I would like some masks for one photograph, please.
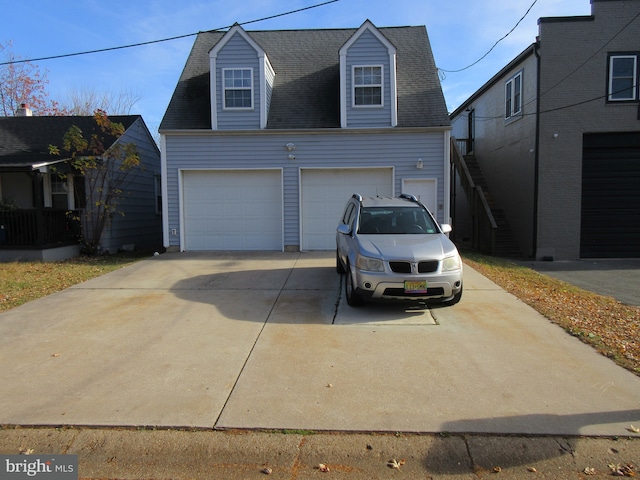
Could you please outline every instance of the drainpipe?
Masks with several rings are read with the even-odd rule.
[[[534,183],[533,216],[533,226],[532,257],[536,260],[537,246],[538,220],[538,201],[539,179],[540,124],[540,95],[541,89],[540,85],[541,73],[541,64],[539,52],[539,39],[534,45],[534,53],[537,60],[536,99],[536,112],[534,165]]]

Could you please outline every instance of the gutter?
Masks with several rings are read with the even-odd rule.
[[[540,121],[540,93],[541,89],[540,85],[541,73],[541,65],[539,51],[539,41],[532,45],[537,62],[536,96],[536,111],[535,134],[535,143],[534,166],[533,219],[532,258],[536,259],[537,247],[538,219],[537,213],[538,209],[539,173]]]

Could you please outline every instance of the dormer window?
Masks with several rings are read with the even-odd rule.
[[[383,66],[353,66],[353,96],[354,106],[383,106]]]
[[[237,69],[223,69],[224,97],[224,109],[253,109],[253,68],[241,68]]]

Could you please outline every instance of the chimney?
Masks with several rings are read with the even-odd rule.
[[[24,117],[27,116],[32,116],[33,114],[32,110],[30,109],[28,104],[24,103],[22,103],[21,105],[20,103],[20,108],[18,108],[16,112],[16,116]]]

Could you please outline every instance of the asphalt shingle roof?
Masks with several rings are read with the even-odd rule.
[[[266,53],[276,74],[270,110],[267,121],[267,129],[340,128],[339,71],[339,50],[358,29],[319,29],[315,30],[256,31],[246,32]],[[398,127],[419,127],[450,126],[450,121],[426,30],[426,27],[379,27],[380,32],[397,48]],[[197,36],[159,130],[211,129],[209,61],[209,52],[224,36],[225,32],[204,32]]]
[[[85,138],[98,129],[93,116],[33,116],[17,117],[0,117],[0,167],[30,168],[34,165],[53,162],[62,158],[51,155],[48,149],[50,144],[61,147],[64,135],[71,126],[76,125],[83,131]],[[108,116],[111,121],[123,124],[126,130],[138,119],[140,115],[127,115],[125,116]]]

